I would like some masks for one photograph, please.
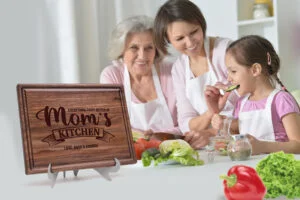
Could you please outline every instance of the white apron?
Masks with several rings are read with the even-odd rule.
[[[274,89],[268,97],[266,103],[265,108],[263,109],[244,112],[242,112],[244,106],[249,97],[249,95],[248,95],[242,100],[240,109],[239,114],[239,130],[242,135],[248,134],[252,135],[258,139],[261,140],[271,141],[275,141],[275,137],[272,119],[272,112],[271,108],[274,97],[280,90],[278,89]]]
[[[131,124],[132,128],[143,130],[145,131],[151,129],[155,132],[165,129],[172,128],[174,127],[173,120],[169,110],[160,85],[159,78],[156,71],[154,64],[152,67],[152,75],[157,95],[157,99],[144,103],[136,103],[132,102],[131,97],[132,90],[131,92],[130,76],[126,66],[124,66],[124,87],[126,100]]]
[[[218,76],[215,71],[214,72],[213,66],[210,60],[209,38],[204,39],[204,47],[207,59],[209,70],[208,72],[195,78],[190,79],[194,76],[190,68],[189,60],[187,59],[185,64],[186,68],[185,72],[186,76],[186,95],[194,109],[201,115],[207,111],[207,106],[205,98],[205,90],[207,85],[215,85],[218,80]],[[223,110],[220,114],[228,116],[232,116],[233,106],[229,101],[227,101]]]

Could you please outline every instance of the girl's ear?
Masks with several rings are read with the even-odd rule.
[[[253,76],[255,76],[255,77],[260,75],[262,72],[262,68],[261,64],[257,63],[254,63],[251,68],[251,73],[252,71]]]

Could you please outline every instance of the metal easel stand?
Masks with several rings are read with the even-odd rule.
[[[98,172],[103,177],[107,180],[110,181],[112,180],[109,174],[111,172],[115,172],[119,171],[120,167],[120,163],[118,159],[114,158],[116,164],[115,165],[115,166],[110,167],[94,168],[94,170]],[[52,172],[51,167],[52,167],[51,162],[48,166],[48,177],[51,181],[51,188],[55,187],[54,186],[59,172]],[[74,177],[75,176],[77,176],[79,171],[80,170],[73,170]],[[66,173],[64,170],[63,172],[63,176],[65,179],[66,175]]]

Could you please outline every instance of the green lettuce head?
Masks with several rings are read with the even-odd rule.
[[[294,154],[287,154],[282,151],[278,152],[269,154],[266,158],[263,159],[257,164],[256,169],[259,175],[263,181],[267,189],[267,193],[265,197],[268,198],[274,198],[282,196],[285,196],[292,199],[296,198],[300,198],[300,161],[295,159]]]

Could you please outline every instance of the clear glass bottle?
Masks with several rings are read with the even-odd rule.
[[[270,16],[269,9],[269,7],[267,3],[256,3],[258,4],[254,4],[253,9],[253,17],[254,19],[258,19],[265,18]]]
[[[233,161],[237,160],[240,161],[249,159],[252,153],[252,147],[248,139],[245,135],[233,135],[232,138],[227,147],[227,152],[229,156]]]

